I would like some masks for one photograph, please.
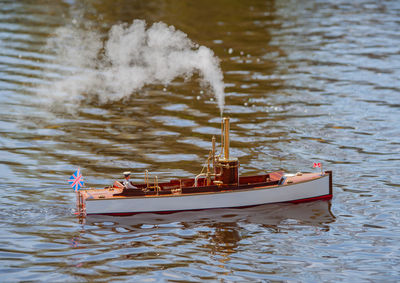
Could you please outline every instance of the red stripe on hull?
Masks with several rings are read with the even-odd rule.
[[[309,202],[319,200],[328,200],[332,199],[332,195],[330,194],[326,195],[317,197],[301,199],[299,200],[290,201],[290,203],[298,203]]]
[[[187,211],[198,211],[214,209],[224,209],[224,208],[207,208],[205,209],[181,210],[164,211],[142,212],[117,213],[101,213],[87,214],[90,215],[101,215],[120,216],[129,216],[143,213],[164,214],[168,214]],[[327,194],[329,195],[326,195],[315,197],[296,200],[290,201],[280,202],[283,203],[301,203],[314,201],[321,200],[328,200],[332,199],[332,194]],[[231,209],[233,208],[242,209],[259,206],[262,205],[266,205],[264,204],[258,204],[256,205],[247,206],[233,207],[225,207],[226,210],[227,209]],[[277,204],[275,203],[270,203],[273,204]]]

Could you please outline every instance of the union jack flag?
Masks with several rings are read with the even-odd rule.
[[[74,174],[70,177],[68,182],[69,182],[72,188],[76,191],[80,190],[84,183],[83,181],[83,177],[80,171],[80,169],[77,169]]]
[[[320,164],[322,163],[313,163],[313,168],[319,167],[320,169],[322,165]]]

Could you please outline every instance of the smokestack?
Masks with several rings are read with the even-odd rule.
[[[229,151],[230,143],[229,135],[230,127],[230,123],[229,118],[222,118],[221,123],[222,127],[221,132],[223,140],[221,143],[221,148],[223,148],[224,154],[222,157],[222,150],[221,153],[221,158],[218,159],[216,163],[215,180],[214,184],[219,184],[220,186],[235,185],[239,185],[239,162],[237,158],[230,159]]]
[[[229,123],[229,118],[224,118],[224,122],[225,126],[224,127],[225,131],[224,144],[224,158],[225,160],[229,160],[229,132],[230,128]]]

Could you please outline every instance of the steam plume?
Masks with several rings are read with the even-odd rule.
[[[68,27],[58,28],[54,36],[48,41],[47,48],[56,52],[56,61],[67,68],[63,74],[55,78],[50,86],[40,92],[58,102],[68,102],[80,103],[82,99],[97,96],[101,103],[117,100],[128,97],[134,93],[140,91],[145,85],[158,84],[167,85],[178,77],[190,78],[195,73],[199,74],[202,85],[208,86],[215,96],[222,115],[224,104],[224,92],[223,75],[219,65],[219,60],[209,48],[197,45],[190,40],[186,34],[161,22],[155,23],[148,29],[144,20],[135,20],[131,25],[123,24],[114,26],[110,29],[107,40],[102,40],[101,33]]]

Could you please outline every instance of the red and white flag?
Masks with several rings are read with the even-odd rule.
[[[320,163],[313,163],[313,168],[317,168],[317,167],[321,168],[322,166],[322,164]]]

